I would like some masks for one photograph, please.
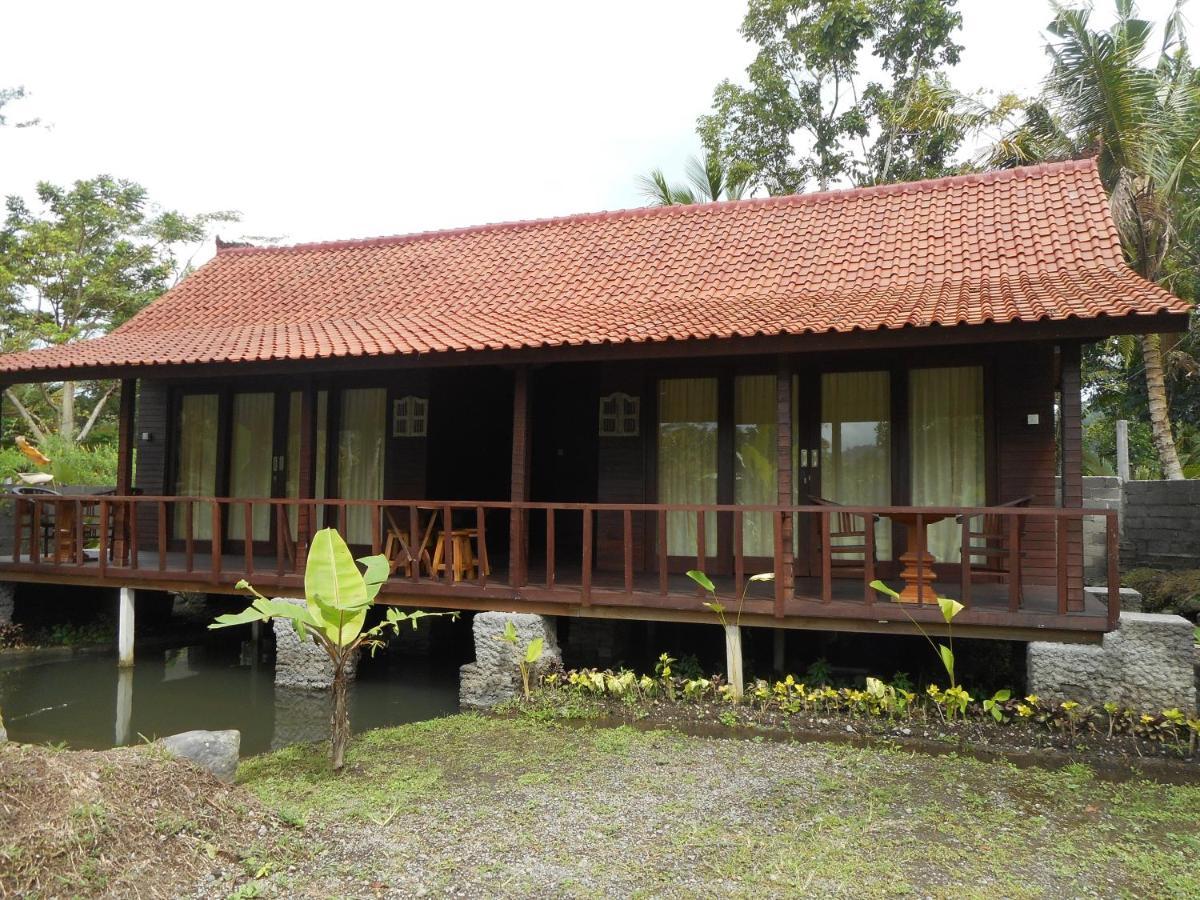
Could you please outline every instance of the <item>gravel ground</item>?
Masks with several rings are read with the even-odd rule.
[[[1200,787],[1104,782],[1082,765],[1055,772],[961,759],[839,746],[696,738],[669,731],[565,727],[520,719],[458,716],[365,734],[356,739],[344,775],[331,777],[321,747],[296,747],[243,763],[240,782],[296,829],[295,848],[269,863],[268,874],[239,886],[262,896],[465,897],[921,896],[948,897],[1200,896]]]

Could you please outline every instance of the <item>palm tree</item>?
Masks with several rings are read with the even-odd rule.
[[[686,165],[685,174],[690,186],[670,185],[661,169],[654,169],[647,175],[638,177],[637,181],[641,192],[651,205],[660,206],[681,205],[743,199],[749,192],[748,180],[729,171],[715,154],[707,153],[701,158],[690,157]]]
[[[1055,5],[1056,16],[1049,27],[1052,67],[1042,98],[1027,107],[1024,123],[995,146],[989,161],[996,165],[1015,165],[1049,159],[1096,155],[1127,263],[1145,279],[1169,286],[1173,277],[1193,267],[1200,188],[1200,74],[1192,64],[1182,29],[1182,0],[1178,1],[1164,25],[1164,37],[1156,56],[1149,46],[1154,23],[1137,18],[1133,0],[1115,0],[1117,20],[1107,31],[1090,28],[1090,8],[1070,9]],[[1154,445],[1166,478],[1184,478],[1171,428],[1164,371],[1162,335],[1150,334],[1139,337]]]

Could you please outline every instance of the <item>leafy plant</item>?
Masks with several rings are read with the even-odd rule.
[[[331,736],[332,769],[342,770],[350,732],[347,698],[347,664],[360,647],[366,646],[372,651],[383,645],[385,633],[398,634],[401,625],[407,621],[415,630],[419,619],[432,615],[448,615],[456,619],[459,613],[404,612],[389,606],[383,621],[369,629],[364,627],[366,616],[390,570],[387,557],[379,555],[359,559],[366,572],[360,572],[345,542],[335,529],[328,528],[317,531],[310,548],[305,574],[305,606],[265,597],[243,579],[235,587],[249,591],[255,598],[250,607],[239,613],[220,615],[208,628],[215,629],[280,618],[289,620],[302,641],[312,638],[326,653],[333,665]]]
[[[997,723],[1003,723],[1006,719],[1003,704],[1010,700],[1012,692],[1008,689],[1001,689],[994,694],[991,698],[983,700],[983,708],[986,713],[990,713]]]
[[[505,630],[499,639],[504,641],[518,648],[518,665],[522,681],[524,698],[527,702],[531,696],[530,677],[531,669],[541,659],[544,648],[544,638],[539,636],[531,639],[522,652],[518,646],[519,637],[513,620],[509,619],[505,624]]]
[[[716,614],[720,623],[724,627],[730,627],[725,614],[727,609],[717,596],[715,585],[704,572],[697,570],[688,570],[687,575],[710,595],[712,599],[702,604]],[[775,576],[773,572],[755,574],[749,578],[737,602],[734,624],[735,628],[740,626],[745,599],[750,587],[753,583],[774,581]]]
[[[901,603],[899,608],[913,624],[934,650],[946,671],[952,690],[957,686],[955,678],[955,659],[953,651],[952,620],[965,608],[962,604],[950,598],[937,597],[937,604],[946,623],[948,632],[948,644],[935,644],[918,622],[908,612]],[[870,585],[874,589],[899,601],[900,595],[880,580],[874,580]]]

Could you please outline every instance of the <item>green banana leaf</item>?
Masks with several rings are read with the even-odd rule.
[[[308,611],[330,642],[337,646],[344,646],[355,640],[361,633],[367,610],[373,601],[365,582],[345,542],[335,529],[327,528],[317,532],[311,544],[305,573],[305,591]]]

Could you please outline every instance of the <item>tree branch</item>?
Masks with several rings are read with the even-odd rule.
[[[77,437],[76,442],[82,444],[92,429],[105,405],[117,388],[118,383],[113,383],[99,399],[95,405],[87,421]]]
[[[28,426],[35,439],[40,442],[45,440],[45,436],[43,432],[28,409],[24,406],[14,392],[10,388],[6,388],[4,393],[11,401]]]

